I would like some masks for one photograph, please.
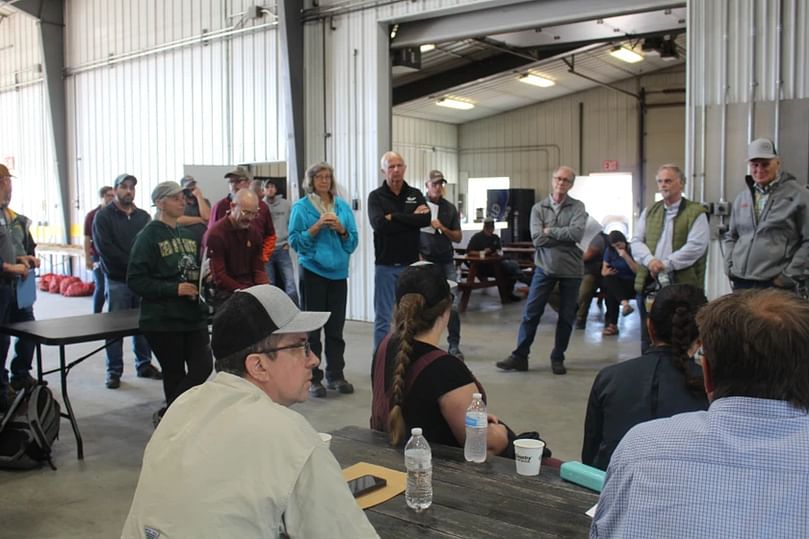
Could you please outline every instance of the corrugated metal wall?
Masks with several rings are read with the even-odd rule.
[[[3,127],[0,131],[0,162],[5,163],[16,177],[14,181],[11,208],[30,217],[36,225],[32,231],[39,242],[56,241],[62,237],[61,214],[53,146],[48,143],[51,128],[44,91],[39,30],[35,20],[21,13],[14,13],[0,21],[0,115]]]
[[[111,183],[116,175],[126,171],[140,178],[136,202],[143,207],[150,207],[149,194],[155,183],[181,177],[184,164],[222,165],[233,163],[283,161],[286,157],[285,128],[281,105],[278,35],[273,15],[241,22],[242,32],[224,39],[215,36],[236,24],[253,2],[172,0],[157,3],[145,0],[78,0],[67,3],[67,72],[69,135],[74,161],[71,168],[72,199],[79,203],[73,221],[80,224],[83,213],[97,203],[97,188]]]
[[[809,7],[804,0],[691,0],[688,4],[689,43],[687,132],[690,143],[689,166],[696,183],[698,195],[704,192],[705,201],[733,200],[743,187],[743,178],[747,172],[746,145],[752,138],[767,137],[775,140],[782,159],[782,167],[804,182],[809,176],[809,68],[806,61],[809,50]],[[711,246],[708,279],[708,295],[714,297],[730,290],[721,260],[722,255],[718,241],[714,239]],[[715,216],[712,221],[715,225],[722,221]]]
[[[401,154],[407,165],[407,181],[412,185],[422,188],[429,172],[435,169],[442,171],[450,184],[458,184],[458,126],[449,124],[399,116],[394,115],[392,125],[392,145],[394,150]]]

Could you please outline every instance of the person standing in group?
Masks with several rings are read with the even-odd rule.
[[[271,284],[278,286],[279,281],[285,291],[295,304],[299,304],[298,294],[291,257],[289,252],[290,246],[288,240],[288,229],[291,211],[291,204],[278,191],[277,187],[273,182],[268,180],[264,188],[265,202],[269,207],[276,235],[275,247],[266,266],[266,270]]]
[[[678,165],[664,164],[658,169],[656,179],[662,200],[643,210],[638,220],[631,242],[631,249],[638,266],[635,281],[635,290],[638,295],[637,302],[641,320],[641,352],[645,353],[651,344],[646,325],[647,310],[645,301],[648,293],[656,287],[655,280],[660,286],[669,283],[690,284],[704,290],[704,281],[708,244],[710,232],[705,210],[701,204],[686,199],[683,195],[685,177]]]
[[[111,203],[97,213],[93,222],[93,245],[100,259],[101,267],[104,273],[108,307],[109,312],[138,308],[140,304],[140,298],[126,284],[128,266],[131,249],[137,235],[150,221],[149,213],[136,207],[134,201],[137,178],[127,173],[119,175],[115,180],[114,185],[115,198]],[[107,340],[106,375],[105,386],[110,389],[120,388],[120,381],[123,371],[123,343],[121,338]],[[151,362],[151,351],[144,335],[135,335],[133,339],[137,377],[162,379],[162,374]]]
[[[0,324],[34,321],[33,305],[19,307],[17,297],[17,286],[21,279],[34,279],[29,270],[39,267],[40,261],[35,256],[36,245],[30,232],[31,219],[12,210],[9,206],[12,193],[12,177],[5,165],[0,165],[0,262],[4,268],[0,276]],[[10,385],[17,392],[38,383],[30,374],[35,346],[32,340],[25,338],[17,338],[14,357],[11,362],[11,372]],[[0,334],[0,376],[3,380],[0,384],[0,408],[7,394],[8,375],[5,366],[11,339],[10,335]]]
[[[454,250],[453,243],[461,242],[462,236],[459,215],[456,207],[444,197],[446,181],[442,172],[434,169],[429,174],[426,182],[428,206],[431,212],[432,219],[429,227],[422,229],[420,235],[420,254],[423,259],[435,264],[442,269],[445,274],[446,279],[457,283],[457,272],[454,261]],[[458,310],[458,298],[456,298],[451,311],[448,326],[448,353],[453,355],[463,360],[464,356],[459,347],[460,339],[460,320]]]
[[[536,265],[518,334],[517,346],[507,358],[496,363],[496,367],[506,370],[526,371],[528,367],[528,356],[540,321],[551,293],[558,282],[560,297],[560,305],[555,335],[555,344],[550,356],[553,374],[562,375],[567,373],[564,361],[577,310],[577,298],[584,269],[581,249],[577,244],[582,238],[587,220],[584,203],[567,195],[574,183],[576,175],[572,167],[562,166],[554,171],[552,178],[551,193],[532,208],[530,225],[533,244],[536,248]]]
[[[152,200],[159,211],[158,219],[148,223],[137,237],[131,251],[127,274],[127,284],[132,291],[142,297],[139,326],[163,369],[163,385],[167,407],[182,393],[192,387],[204,383],[212,371],[212,357],[209,343],[207,313],[198,300],[200,270],[199,247],[193,233],[186,227],[178,226],[178,219],[184,215],[186,195],[182,186],[171,180],[157,185],[152,193]],[[158,423],[166,408],[162,408],[155,413],[154,422]]]
[[[771,140],[762,138],[752,141],[748,147],[748,160],[751,174],[745,177],[745,187],[735,199],[724,244],[726,272],[734,289],[775,287],[785,289],[792,289],[809,277],[809,191],[797,182],[793,175],[781,170],[781,161]]]
[[[259,229],[250,225],[258,215],[260,202],[254,193],[248,189],[241,189],[234,195],[230,211],[209,229],[206,239],[207,255],[210,261],[210,269],[215,291],[212,300],[214,307],[219,306],[236,291],[260,284],[269,284],[262,256],[262,238]]]
[[[389,330],[394,307],[396,281],[400,273],[408,266],[419,259],[420,229],[429,226],[431,221],[430,210],[423,195],[419,189],[409,186],[404,180],[406,165],[402,157],[396,152],[388,151],[381,157],[381,171],[385,178],[383,184],[368,195],[368,205],[369,220],[374,233],[375,270],[374,281],[374,351]]]
[[[211,213],[210,202],[204,196],[195,179],[191,176],[186,175],[181,179],[180,184],[182,188],[185,199],[185,205],[184,214],[178,218],[177,224],[185,228],[191,232],[194,239],[201,248],[203,238],[207,230]]]
[[[84,245],[85,265],[86,269],[92,272],[94,285],[93,300],[93,313],[102,313],[105,301],[105,280],[103,272],[100,266],[99,258],[93,246],[92,235],[92,227],[96,213],[111,203],[115,196],[113,188],[109,186],[103,186],[99,191],[100,204],[95,208],[86,214],[84,221]]]
[[[226,173],[224,177],[228,181],[229,189],[228,195],[216,202],[212,208],[208,225],[209,231],[219,221],[230,212],[237,193],[243,189],[249,189],[251,183],[250,174],[245,168],[239,166]],[[271,215],[268,207],[259,197],[257,207],[257,212],[249,225],[260,234],[262,239],[261,250],[262,263],[266,264],[275,246],[276,238]]]
[[[346,380],[344,374],[345,362],[344,358],[345,344],[343,333],[346,311],[349,258],[358,245],[358,235],[353,213],[348,203],[338,196],[333,168],[328,163],[317,163],[307,169],[302,187],[306,195],[292,206],[289,228],[289,242],[296,251],[301,269],[301,304],[305,310],[331,312],[330,317],[323,327],[325,336],[326,386],[343,394],[354,393],[353,385]],[[323,384],[323,371],[318,367],[314,367],[309,394],[315,397],[326,397],[326,388]],[[319,328],[308,335],[312,351],[318,358],[322,358],[323,347]]]

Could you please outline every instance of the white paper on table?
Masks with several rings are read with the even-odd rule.
[[[598,502],[596,504],[586,511],[585,514],[591,518],[591,519],[594,518],[598,506]]]
[[[430,210],[431,216],[431,221],[438,218],[438,205],[428,200],[427,204]],[[421,228],[421,231],[427,233],[436,234],[437,230],[431,226]]]

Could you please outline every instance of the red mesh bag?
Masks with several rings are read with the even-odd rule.
[[[74,281],[69,284],[66,289],[63,293],[64,296],[69,297],[89,296],[93,294],[95,287],[95,283],[91,282]]]
[[[52,293],[60,293],[60,283],[65,276],[61,275],[53,275],[53,276],[49,283],[49,287],[48,291]]]
[[[42,291],[49,291],[50,282],[52,281],[55,274],[49,273],[40,277],[38,288]]]
[[[62,279],[59,284],[59,294],[65,295],[66,290],[69,285],[75,282],[81,282],[80,278],[74,276],[70,276]]]

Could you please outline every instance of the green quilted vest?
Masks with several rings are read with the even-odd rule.
[[[689,232],[695,220],[706,211],[701,204],[687,200],[683,198],[677,214],[674,219],[674,226],[672,238],[672,252],[677,251],[686,243]],[[665,212],[663,201],[658,201],[650,207],[646,214],[645,243],[653,255],[663,231]],[[679,284],[691,284],[701,289],[705,288],[704,283],[707,252],[692,266],[673,272],[673,282]],[[642,292],[649,272],[647,268],[639,264],[638,270],[635,281],[635,289],[638,293]]]

